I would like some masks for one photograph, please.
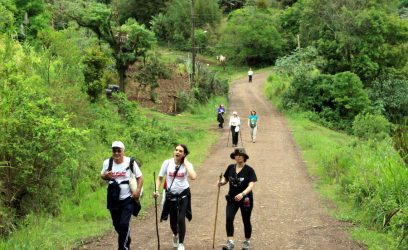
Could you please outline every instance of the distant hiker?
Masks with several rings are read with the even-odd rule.
[[[170,214],[170,226],[173,233],[173,246],[179,250],[184,250],[184,241],[186,230],[185,217],[190,221],[192,219],[191,200],[191,195],[187,176],[192,180],[197,179],[197,175],[194,170],[193,166],[186,158],[189,152],[186,146],[182,144],[180,144],[175,147],[173,157],[164,161],[161,167],[160,172],[156,180],[156,189],[153,195],[156,197],[159,195],[159,189],[164,176],[166,176],[166,198],[164,203],[160,221],[166,220]]]
[[[224,121],[224,117],[225,109],[223,104],[222,104],[218,107],[217,112],[217,120],[219,123],[218,127],[221,128],[223,128]]]
[[[230,116],[229,124],[231,132],[232,137],[232,141],[233,147],[237,147],[238,142],[238,138],[241,122],[239,117],[236,111],[233,111],[231,118]]]
[[[143,184],[143,176],[137,163],[132,159],[124,155],[125,147],[123,143],[119,141],[114,141],[112,144],[112,157],[105,160],[103,163],[101,174],[101,178],[108,182],[107,208],[109,209],[114,227],[118,235],[118,250],[125,250],[129,249],[131,241],[130,234],[130,221],[135,202],[131,199],[139,200]],[[137,184],[136,190],[132,193],[129,185],[129,181],[131,177],[131,172],[135,175]]]
[[[223,68],[225,70],[226,57],[222,55],[218,56],[217,55],[217,60],[219,60],[220,64]]]
[[[248,118],[248,125],[250,129],[250,133],[252,142],[255,143],[257,133],[259,117],[257,115],[255,110],[252,110]]]
[[[251,214],[253,207],[253,193],[252,191],[257,180],[256,174],[253,168],[246,164],[246,162],[249,158],[244,148],[237,148],[230,154],[230,158],[235,160],[236,164],[230,164],[227,168],[222,178],[218,183],[218,186],[222,186],[229,182],[229,190],[226,196],[227,203],[226,208],[226,230],[228,239],[226,245],[222,248],[226,250],[234,249],[234,242],[233,238],[234,234],[234,219],[238,209],[240,209],[244,226],[245,239],[243,242],[242,249],[250,249],[250,242],[252,231],[251,218]]]
[[[248,72],[248,76],[249,82],[252,82],[253,73],[254,73],[251,68],[250,68]]]

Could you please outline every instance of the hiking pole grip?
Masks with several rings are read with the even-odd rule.
[[[218,206],[220,190],[220,186],[218,186],[217,196],[216,205],[215,220],[214,225],[213,238],[212,247],[214,250],[215,246],[215,242],[216,226],[217,222]],[[219,177],[219,182],[221,182],[222,176],[222,172]]]
[[[155,212],[155,216],[156,222],[155,220],[156,228],[157,238],[158,250],[160,250],[160,241],[159,234],[158,223],[158,219],[157,202],[157,198],[156,193],[157,195],[158,190],[156,190],[156,179],[155,172],[153,172],[154,179],[153,183],[155,192],[154,198]]]

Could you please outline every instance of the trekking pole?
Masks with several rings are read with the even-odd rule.
[[[230,135],[231,133],[231,129],[229,129],[228,133],[227,146],[228,147]]]
[[[241,130],[239,132],[241,140],[241,144],[243,148],[244,147],[242,139],[242,135]]]
[[[220,186],[218,186],[217,198],[216,203],[216,207],[215,220],[214,225],[213,238],[212,247],[214,250],[215,244],[215,239],[216,229],[217,219],[218,209],[218,205],[220,190]],[[222,172],[219,177],[219,182],[221,182],[222,176]]]
[[[155,208],[156,227],[157,238],[158,250],[160,250],[160,240],[159,236],[158,221],[157,203],[157,197],[155,194],[154,198]],[[154,183],[153,181],[155,193],[157,193],[156,186],[156,181],[155,172],[153,173],[154,179]]]

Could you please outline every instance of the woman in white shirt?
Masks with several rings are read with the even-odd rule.
[[[197,175],[191,163],[185,159],[189,152],[186,146],[182,144],[180,144],[175,147],[173,157],[164,161],[161,167],[160,172],[156,180],[156,189],[154,195],[157,198],[159,188],[164,176],[166,176],[166,198],[163,206],[163,210],[161,216],[161,220],[167,220],[169,214],[170,216],[170,226],[173,233],[173,246],[180,250],[184,250],[184,241],[186,230],[185,218],[192,220],[191,205],[191,195],[189,186],[188,177],[192,180],[196,179]]]
[[[231,131],[232,137],[232,141],[233,147],[237,147],[238,141],[239,130],[240,128],[241,122],[239,117],[236,111],[233,111],[231,118],[230,116],[229,124]]]

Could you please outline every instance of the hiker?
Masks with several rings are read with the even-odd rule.
[[[250,133],[252,142],[255,143],[257,133],[259,117],[257,115],[255,110],[252,110],[248,118],[248,125],[250,129]]]
[[[233,111],[231,118],[230,116],[229,124],[231,132],[232,138],[232,145],[233,147],[237,147],[238,142],[238,138],[240,127],[241,124],[240,119],[236,111]]]
[[[128,250],[131,242],[130,233],[130,225],[129,225],[131,217],[135,204],[134,200],[138,200],[140,197],[143,184],[143,178],[142,173],[137,163],[132,159],[125,156],[125,145],[120,141],[114,141],[112,144],[112,157],[105,160],[103,163],[101,174],[101,178],[105,180],[109,183],[108,190],[107,208],[109,209],[114,227],[118,235],[118,250]],[[129,181],[131,177],[131,172],[135,175],[137,184],[136,190],[132,193],[129,185]]]
[[[243,242],[242,249],[250,249],[250,242],[252,230],[251,219],[251,214],[253,206],[253,193],[252,191],[257,180],[255,172],[253,168],[246,164],[246,162],[249,158],[244,148],[237,148],[230,154],[230,158],[235,160],[236,164],[230,164],[227,168],[222,178],[218,183],[218,186],[222,186],[229,183],[229,190],[226,196],[227,203],[226,208],[226,230],[228,239],[226,245],[222,248],[226,250],[234,249],[234,242],[233,238],[234,234],[234,219],[238,209],[240,209],[244,226],[245,239]]]
[[[159,193],[158,191],[164,176],[166,176],[166,198],[164,203],[160,221],[166,220],[170,214],[170,227],[173,233],[173,246],[179,250],[184,250],[184,240],[186,232],[186,225],[185,218],[187,218],[190,222],[192,218],[191,201],[191,195],[187,176],[193,181],[198,177],[192,165],[186,158],[189,152],[186,146],[182,144],[178,144],[175,148],[172,158],[165,160],[162,165],[158,176],[156,182],[154,197],[158,197]]]
[[[252,82],[253,73],[254,73],[251,68],[250,68],[248,72],[248,76],[249,82]]]
[[[222,104],[218,107],[217,112],[217,120],[219,123],[218,127],[221,128],[223,128],[224,121],[224,117],[225,109],[223,104]]]

